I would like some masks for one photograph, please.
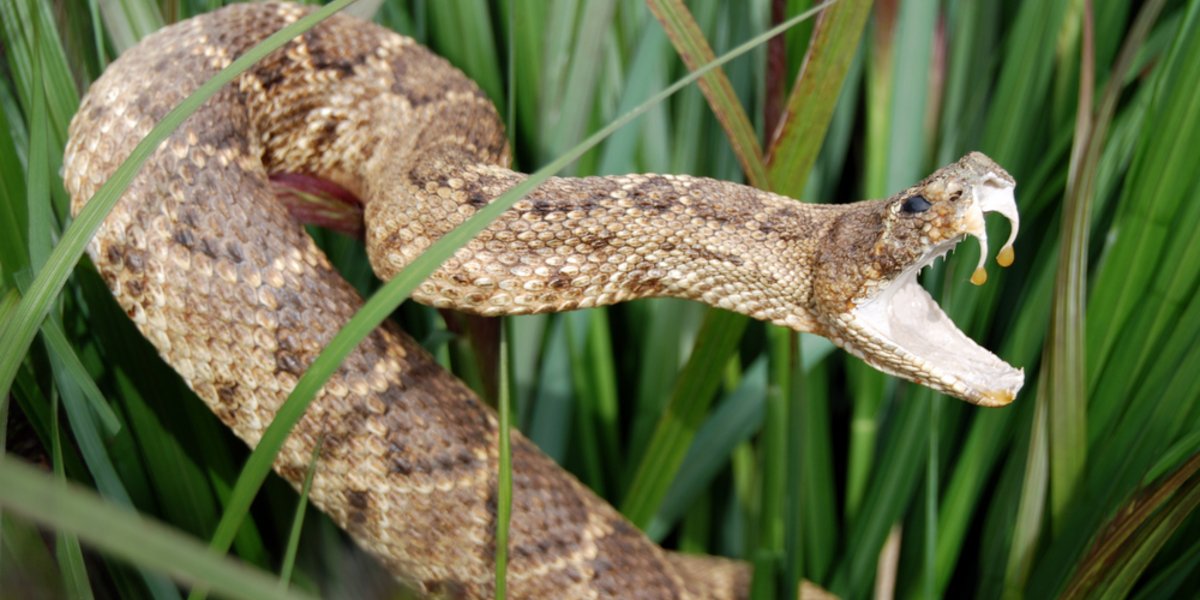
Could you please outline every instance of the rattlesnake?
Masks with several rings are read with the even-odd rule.
[[[441,235],[525,176],[508,169],[508,145],[494,108],[472,81],[414,41],[351,17],[335,16],[266,58],[206,103],[152,156],[87,248],[101,274],[131,319],[221,420],[253,446],[306,367],[362,302],[274,195],[270,176],[287,173],[332,182],[365,201],[365,235],[372,265],[383,279],[393,276]],[[986,257],[983,212],[999,211],[1017,227],[1012,178],[988,158],[975,152],[887,200],[836,206],[805,204],[736,184],[686,176],[644,175],[550,179],[463,248],[413,294],[423,303],[486,315],[568,310],[661,294],[689,298],[803,331],[820,333],[880,369],[979,404],[998,405],[1012,401],[1024,376],[959,333],[916,282],[916,273],[969,234],[979,238]],[[399,329],[384,324],[363,342],[324,387],[276,459],[276,471],[295,485],[302,480],[317,437],[324,439],[310,499],[397,576],[425,592],[484,598],[492,593],[498,425],[491,411]],[[681,557],[663,551],[518,434],[514,434],[510,591],[514,597],[730,597],[746,593],[747,568],[731,560]],[[165,28],[120,57],[92,87],[71,125],[63,175],[77,212],[163,114],[240,53],[309,9],[287,4],[239,4]],[[1000,256],[1011,258],[1011,236]]]

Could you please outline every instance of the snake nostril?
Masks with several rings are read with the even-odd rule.
[[[932,205],[927,199],[920,195],[914,195],[904,200],[901,209],[903,212],[913,214],[927,211]]]

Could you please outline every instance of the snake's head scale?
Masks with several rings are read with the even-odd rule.
[[[1012,401],[1025,381],[1023,371],[1012,367],[962,333],[916,280],[920,271],[951,250],[968,235],[976,238],[981,246],[981,259],[970,281],[981,286],[987,279],[983,268],[988,252],[984,213],[996,212],[1010,220],[1011,234],[996,258],[1003,267],[1013,263],[1012,245],[1020,225],[1014,195],[1015,180],[997,164],[981,153],[972,153],[888,199],[855,204],[833,223],[818,253],[814,298],[831,339],[872,366],[975,404],[1000,407]]]

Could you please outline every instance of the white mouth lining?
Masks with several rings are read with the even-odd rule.
[[[926,368],[947,387],[954,388],[957,381],[968,391],[985,394],[996,391],[1016,392],[1024,383],[1023,371],[1015,369],[962,333],[917,281],[919,271],[944,255],[960,241],[962,237],[939,244],[929,252],[926,257],[902,273],[874,298],[852,311],[857,325],[902,350],[913,362]]]

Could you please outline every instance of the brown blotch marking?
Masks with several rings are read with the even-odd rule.
[[[444,598],[466,598],[468,589],[467,585],[461,582],[453,580],[430,580],[422,583],[423,587],[428,591],[431,597]]]
[[[216,241],[209,238],[202,238],[199,245],[199,250],[210,258],[214,259],[218,258],[218,254],[219,248]]]
[[[709,261],[720,262],[726,262],[740,266],[744,264],[744,259],[736,255],[727,253],[712,251],[705,248],[695,248],[693,251],[695,255]]]
[[[280,465],[275,467],[280,476],[289,481],[297,482],[304,481],[307,475],[307,469],[296,465]]]
[[[361,490],[347,490],[346,495],[348,509],[348,520],[353,525],[361,525],[367,521],[370,507],[370,499],[369,492]]]
[[[562,275],[556,275],[549,280],[548,285],[551,289],[559,290],[570,287],[570,278]]]
[[[443,373],[438,365],[432,361],[424,357],[420,357],[412,362],[409,367],[401,372],[400,376],[402,387],[410,389],[422,386],[426,381],[440,379],[443,375]]]
[[[141,297],[144,292],[144,288],[145,284],[143,280],[139,279],[130,279],[125,282],[126,289],[128,290],[131,297]]]
[[[276,364],[276,373],[285,372],[298,376],[302,375],[305,368],[304,362],[298,355],[282,350],[275,352]]]
[[[389,468],[391,472],[404,476],[408,476],[412,474],[416,467],[407,455],[407,448],[405,444],[401,442],[394,442],[389,445],[390,466]]]
[[[217,381],[215,384],[219,400],[224,404],[231,404],[235,402],[240,385],[239,382]]]
[[[230,241],[226,243],[226,251],[235,264],[242,263],[245,259],[244,251],[241,245],[238,241]]]
[[[193,250],[195,245],[195,240],[194,236],[189,229],[177,229],[173,235],[173,240],[189,250]]]
[[[178,219],[180,223],[189,227],[194,228],[199,227],[199,215],[194,209],[189,207],[190,208],[184,208],[178,212]]]
[[[123,260],[123,254],[121,250],[115,245],[109,245],[106,250],[106,256],[109,263],[114,267],[121,267]]]

